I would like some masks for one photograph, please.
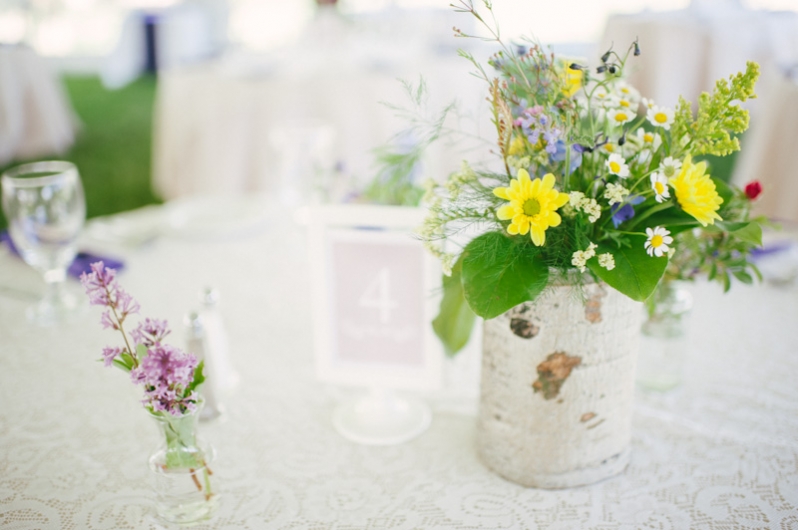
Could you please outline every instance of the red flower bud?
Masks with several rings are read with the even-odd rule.
[[[745,193],[750,200],[754,200],[759,196],[762,191],[762,187],[759,181],[755,180],[747,184],[744,189]]]

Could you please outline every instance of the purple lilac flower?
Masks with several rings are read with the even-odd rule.
[[[137,328],[131,332],[131,336],[137,345],[142,344],[148,348],[160,343],[170,332],[167,321],[155,319],[146,318],[144,322],[139,324]]]
[[[622,223],[634,217],[635,213],[633,206],[641,203],[646,199],[638,194],[633,196],[629,196],[623,205],[617,203],[612,205],[611,209],[613,226],[616,228]]]
[[[108,367],[112,366],[114,359],[126,350],[117,347],[116,348],[112,347],[104,347],[103,350],[104,366]]]
[[[86,290],[92,305],[102,305],[109,309],[102,314],[101,323],[103,327],[122,331],[127,348],[106,347],[102,350],[105,366],[112,366],[119,355],[129,353],[133,367],[128,367],[132,383],[144,385],[145,400],[141,402],[154,412],[167,412],[176,417],[196,409],[197,395],[194,391],[188,392],[189,385],[193,382],[195,370],[199,363],[196,356],[160,343],[169,334],[168,323],[164,320],[146,318],[131,334],[136,345],[144,345],[148,352],[139,358],[135,351],[128,351],[129,343],[122,324],[129,314],[138,312],[141,306],[115,282],[116,270],[105,267],[102,261],[90,265],[91,273],[81,275],[81,282]]]

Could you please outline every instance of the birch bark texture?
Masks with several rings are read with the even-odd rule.
[[[590,484],[622,472],[628,465],[636,363],[643,312],[642,305],[602,283],[594,283],[577,288],[568,284],[551,286],[535,301],[522,304],[502,315],[484,323],[481,392],[477,439],[478,451],[485,464],[504,478],[525,486],[554,489]]]

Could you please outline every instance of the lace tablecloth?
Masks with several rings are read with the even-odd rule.
[[[798,529],[798,291],[794,288],[742,287],[725,296],[712,285],[696,285],[692,335],[684,385],[668,394],[638,393],[635,407],[631,464],[623,475],[590,486],[560,491],[525,489],[492,474],[475,455],[475,417],[436,411],[430,430],[411,442],[393,447],[363,447],[344,440],[333,429],[330,418],[340,390],[320,385],[314,378],[305,234],[276,209],[259,229],[216,238],[163,238],[124,253],[129,267],[120,280],[140,301],[145,315],[169,318],[176,330],[172,338],[181,342],[181,316],[194,307],[198,289],[209,283],[219,288],[234,361],[241,375],[240,385],[224,399],[228,412],[217,422],[202,425],[203,435],[216,446],[219,455],[214,470],[224,497],[216,520],[199,528],[405,529],[510,528],[685,529]],[[7,529],[90,529],[159,528],[151,513],[147,457],[157,441],[157,429],[138,404],[138,393],[121,372],[105,368],[97,360],[103,345],[115,343],[116,336],[99,328],[99,308],[90,308],[71,326],[40,330],[28,326],[23,313],[29,294],[42,290],[39,277],[14,257],[0,252],[0,527]]]

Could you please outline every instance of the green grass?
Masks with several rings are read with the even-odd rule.
[[[64,81],[71,103],[81,122],[75,144],[66,155],[43,157],[38,160],[62,159],[75,163],[79,170],[85,191],[88,218],[101,216],[137,208],[149,204],[161,202],[153,194],[150,186],[151,166],[152,117],[156,83],[155,77],[146,76],[120,90],[112,91],[106,90],[97,77],[67,77]],[[0,213],[0,230],[7,225],[4,217]],[[18,160],[9,167],[34,160]]]

